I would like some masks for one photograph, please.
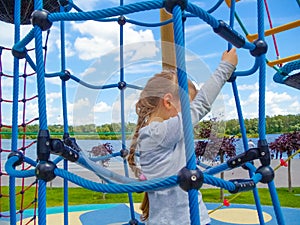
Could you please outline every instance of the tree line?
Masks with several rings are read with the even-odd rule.
[[[75,136],[79,139],[104,139],[109,140],[120,139],[122,130],[121,123],[112,123],[110,124],[106,124],[100,125],[90,124],[75,126],[69,126],[68,129],[70,136]],[[300,131],[300,114],[295,115],[279,115],[271,117],[266,115],[266,134],[277,134],[288,133],[296,131]],[[241,137],[239,120],[235,119],[224,121],[215,121],[219,123],[221,128],[219,131],[221,135]],[[26,134],[26,138],[36,139],[39,128],[38,124],[32,124],[34,125],[21,126],[19,129],[19,138]],[[258,133],[258,118],[252,119],[244,119],[244,122],[246,129],[248,137],[257,137]],[[48,128],[51,134],[51,137],[62,137],[64,129],[62,125],[55,124],[53,125],[49,125]],[[135,129],[136,123],[125,123],[125,135],[130,139]],[[207,120],[203,120],[194,128],[195,138],[200,138],[199,133],[201,129],[211,122]],[[11,128],[5,127],[1,127],[0,133],[2,138],[7,139],[11,138]]]

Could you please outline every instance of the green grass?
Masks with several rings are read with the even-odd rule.
[[[105,194],[105,198],[103,197],[103,193],[100,193],[81,188],[69,188],[69,205],[97,204],[112,203],[128,203],[128,194]],[[298,188],[293,188],[293,192],[288,192],[288,188],[277,188],[278,197],[280,201],[281,206],[286,207],[300,208],[300,196],[295,195],[297,194],[300,195],[300,187],[296,187]],[[47,188],[47,207],[62,206],[63,204],[63,188]],[[255,204],[253,196],[252,191],[247,192],[243,192],[236,195],[230,195],[226,196],[226,199],[230,200],[231,203],[244,204]],[[203,196],[204,202],[217,203],[223,204],[220,200],[220,189],[201,189],[202,194]],[[265,188],[258,189],[261,203],[263,205],[272,205],[269,190]],[[34,206],[30,204],[34,201],[35,189],[31,188],[25,192],[24,197],[24,207],[29,206],[32,208]],[[0,212],[9,211],[9,199],[5,197],[0,197]],[[134,202],[141,202],[143,195],[142,193],[133,193]],[[17,195],[16,200],[17,208],[20,208],[21,200],[21,195]],[[4,194],[8,193],[8,187],[3,186],[5,187],[1,187],[1,193]],[[16,192],[21,191],[20,187],[16,187]],[[229,194],[226,190],[224,194]],[[231,201],[232,197],[235,199]]]

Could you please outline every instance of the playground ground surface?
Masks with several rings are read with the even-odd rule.
[[[69,224],[76,225],[119,225],[128,224],[131,218],[129,207],[127,204],[100,204],[96,205],[87,205],[69,206]],[[234,225],[238,224],[243,225],[252,225],[261,224],[258,219],[256,207],[254,205],[236,204],[231,204],[230,206],[219,209],[210,214],[211,220],[211,225],[227,225],[231,224]],[[285,224],[288,225],[299,225],[300,208],[289,208],[283,207],[281,208]],[[47,225],[60,224],[64,224],[64,216],[62,207],[47,208]],[[274,225],[279,224],[277,220],[272,206],[262,206],[264,221],[264,225]],[[209,211],[217,208],[220,204],[210,203],[206,203],[207,207]],[[135,203],[135,218],[139,220],[140,216],[139,205]],[[9,225],[9,219],[2,219],[0,221],[0,225]],[[22,221],[26,225],[26,219]],[[30,209],[27,213],[30,214]]]
[[[129,205],[121,203],[123,204],[90,204],[73,206],[69,206],[69,224],[76,225],[122,225],[128,223],[131,218],[129,207]],[[245,225],[252,225],[261,224],[258,219],[256,207],[255,205],[240,204],[230,204],[230,206],[219,209],[210,214],[212,220],[211,225],[234,225],[238,224]],[[292,208],[282,207],[281,210],[283,215],[284,221],[283,223],[278,223],[272,206],[262,206],[265,225],[275,225],[279,224],[292,225],[299,225],[300,208]],[[64,220],[63,207],[47,208],[47,225],[60,224],[64,224]],[[276,187],[287,187],[287,167],[280,167],[275,173],[275,177],[274,181]],[[292,162],[292,183],[294,187],[300,187],[300,176],[297,174],[300,169],[300,159],[294,159]],[[247,171],[241,168],[234,170],[225,172],[225,179],[246,178],[249,176]],[[86,171],[79,171],[75,169],[73,172],[78,175],[94,181],[99,178],[90,172]],[[108,167],[116,172],[121,173],[120,167],[117,163],[113,163]],[[221,204],[213,203],[206,203],[208,210],[213,210],[219,207]],[[60,178],[56,178],[51,185],[61,187],[63,182]],[[135,218],[139,220],[140,216],[139,206],[135,203]],[[9,218],[0,218],[0,225],[9,225]],[[279,165],[279,160],[272,160],[271,166],[274,168]],[[33,214],[30,208],[24,216]],[[300,196],[299,195],[295,195],[295,201],[300,201]],[[258,184],[258,187],[266,187],[266,184]],[[202,188],[213,187],[205,184]],[[70,183],[71,186],[78,186],[73,184]]]

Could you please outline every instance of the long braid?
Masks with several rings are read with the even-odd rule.
[[[136,177],[139,177],[141,173],[135,162],[135,152],[137,145],[137,140],[139,135],[139,131],[140,129],[148,124],[147,120],[154,111],[156,106],[155,105],[151,105],[145,100],[147,99],[141,99],[137,102],[136,107],[136,112],[138,115],[138,119],[135,131],[130,147],[130,152],[128,158],[128,162],[130,167],[134,173]]]
[[[176,71],[164,71],[161,73],[156,75],[149,80],[140,95],[140,98],[136,104],[136,111],[138,118],[136,128],[132,140],[130,147],[130,151],[127,159],[129,165],[136,177],[138,177],[142,174],[140,168],[138,168],[135,162],[135,153],[138,142],[139,132],[141,128],[149,124],[149,119],[153,113],[155,113],[161,99],[166,93],[170,92],[175,95],[179,94],[178,93],[178,88],[176,84],[177,80]],[[142,210],[142,214],[141,219],[144,221],[148,219],[149,215],[149,203],[148,194],[146,191],[140,208]]]

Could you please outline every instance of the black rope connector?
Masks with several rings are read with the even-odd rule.
[[[64,12],[69,12],[73,7],[73,1],[71,0],[60,0],[58,1],[61,6],[64,7]]]
[[[255,49],[251,50],[250,49],[250,54],[255,57],[257,57],[261,55],[266,53],[268,49],[268,46],[266,42],[262,40],[256,40],[252,43],[256,45]]]
[[[56,176],[54,172],[54,171],[57,167],[53,162],[49,161],[41,161],[36,167],[35,171],[37,179],[44,180],[46,182],[48,182],[54,179]]]
[[[275,174],[274,175],[274,170],[269,166],[263,166],[259,167],[256,171],[256,173],[258,173],[262,175],[262,179],[259,181],[262,183],[267,183],[271,182],[274,178]]]
[[[82,151],[82,150],[77,143],[75,138],[69,137],[68,137],[64,135],[64,143],[65,145],[70,147],[74,150],[78,152]]]
[[[204,179],[204,175],[197,167],[196,170],[190,170],[185,167],[179,171],[178,176],[178,181],[179,185],[183,190],[187,191],[193,189],[199,189],[202,187]]]
[[[123,158],[127,157],[127,156],[129,153],[130,152],[126,149],[121,149],[120,152],[120,156]]]
[[[12,55],[17,58],[20,59],[22,59],[26,57],[27,53],[27,49],[25,48],[22,49],[22,51],[18,50],[16,50],[13,46],[12,51]]]
[[[164,3],[164,4],[166,11],[172,14],[173,10],[173,8],[177,5],[179,5],[181,8],[181,10],[185,10],[187,6],[187,0],[165,0]]]
[[[40,27],[42,31],[45,31],[51,28],[52,24],[52,22],[48,20],[48,15],[50,14],[47,10],[41,9],[43,10],[36,10],[32,12],[31,17],[31,23],[34,27],[36,25]]]
[[[233,190],[228,191],[233,194],[240,192],[245,192],[251,190],[253,190],[254,189],[256,185],[254,181],[251,179],[231,179],[233,180],[228,180],[234,183],[235,185],[235,189]]]
[[[257,145],[259,150],[259,158],[262,165],[263,166],[269,166],[271,162],[271,157],[268,144],[267,141],[268,140],[259,140]]]
[[[139,225],[140,224],[138,220],[136,219],[131,219],[128,224],[131,225]]]
[[[64,74],[61,76],[60,77],[61,80],[64,81],[68,81],[70,79],[71,75],[71,74],[68,70],[64,70]]]
[[[8,159],[14,156],[17,156],[18,158],[18,160],[13,164],[13,168],[14,167],[21,165],[24,161],[25,158],[24,157],[23,153],[22,153],[19,151],[13,151],[8,155]]]
[[[239,167],[240,166],[247,162],[249,162],[251,161],[259,158],[259,149],[257,148],[252,148],[247,151],[240,154],[234,157],[229,159],[227,162],[228,167],[233,168]]]
[[[37,141],[37,156],[40,161],[48,161],[50,154],[50,135],[48,130],[39,130]]]
[[[214,32],[216,33],[235,46],[235,47],[240,48],[244,46],[245,44],[245,38],[237,32],[234,30],[227,24],[224,21],[220,20],[219,21],[219,26],[215,28],[213,28]]]
[[[59,139],[51,139],[50,141],[51,149],[51,153],[57,155],[62,156],[63,158],[72,162],[76,162],[79,158],[79,155],[77,151],[66,145],[64,145],[64,142]]]
[[[118,87],[120,90],[125,89],[127,85],[125,81],[121,81],[119,82],[118,83]]]
[[[121,25],[125,25],[126,23],[126,17],[122,15],[123,16],[119,16],[118,20],[118,24]]]

